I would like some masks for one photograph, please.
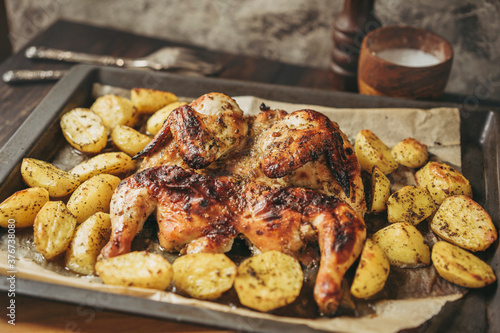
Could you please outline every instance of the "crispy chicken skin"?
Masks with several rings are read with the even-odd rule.
[[[296,258],[306,265],[313,259],[315,246],[318,243],[320,250],[320,263],[314,290],[314,298],[321,312],[328,314],[334,313],[338,306],[342,295],[341,290],[341,284],[344,274],[360,254],[366,237],[366,228],[363,220],[348,204],[314,191],[300,188],[283,188],[271,189],[255,185],[246,190],[247,207],[241,213],[237,215],[236,224],[238,231],[243,235],[261,252],[276,250],[292,256]]]
[[[289,114],[281,110],[272,110],[262,105],[260,113],[254,117],[244,117],[236,102],[224,94],[212,93],[203,96],[189,105],[180,107],[172,112],[159,133],[138,157],[144,158],[139,172],[124,180],[116,189],[111,202],[112,235],[110,241],[102,250],[100,259],[110,258],[130,251],[132,241],[150,214],[156,212],[160,245],[167,251],[185,253],[230,251],[235,237],[240,235],[246,239],[254,253],[277,250],[295,257],[306,266],[319,260],[319,268],[313,294],[320,310],[326,314],[333,314],[337,309],[341,295],[341,282],[344,274],[361,252],[366,236],[365,224],[362,217],[366,209],[360,169],[352,146],[336,124],[323,115],[313,110],[300,110]]]
[[[213,162],[240,145],[247,135],[248,126],[241,110],[233,99],[223,93],[210,93],[202,96],[190,104],[179,107],[172,112],[160,131],[146,148],[133,158],[144,157],[151,157],[166,145],[171,145],[170,141],[174,142],[180,157],[190,168],[197,169],[205,168]],[[144,162],[142,168],[146,168],[157,164],[157,160],[153,157],[153,163]]]
[[[237,233],[232,222],[234,213],[227,204],[230,200],[233,187],[229,179],[221,177],[213,179],[181,168],[177,166],[159,166],[141,171],[121,182],[113,196],[110,208],[112,224],[112,232],[110,240],[101,252],[101,258],[109,258],[130,252],[131,244],[135,236],[142,228],[148,216],[156,210],[156,217],[159,227],[158,236],[160,244],[166,251],[191,253],[198,252],[223,253],[229,250]]]
[[[316,190],[349,203],[362,216],[366,211],[366,206],[360,168],[352,146],[344,133],[340,131],[338,124],[332,121],[322,114],[312,110],[299,110],[283,117],[261,135],[260,139],[262,168],[265,175],[271,178],[287,177],[288,186],[302,187]]]

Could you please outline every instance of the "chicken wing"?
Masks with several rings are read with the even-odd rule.
[[[262,168],[265,175],[271,178],[287,177],[288,185],[313,189],[338,198],[350,204],[362,216],[366,211],[366,206],[361,171],[353,148],[345,134],[340,130],[337,124],[319,112],[311,110],[299,110],[287,115],[279,120],[271,127],[262,134],[261,139],[258,143],[262,152],[260,156]]]
[[[202,96],[188,105],[184,105],[172,111],[162,128],[151,142],[138,154],[133,158],[149,157],[143,162],[142,169],[159,165],[165,159],[155,157],[156,153],[161,154],[164,147],[174,147],[170,141],[175,142],[175,147],[180,157],[190,168],[197,169],[205,168],[213,162],[240,145],[247,136],[248,126],[241,110],[235,101],[227,95],[220,93],[210,93]]]

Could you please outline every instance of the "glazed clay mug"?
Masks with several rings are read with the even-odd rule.
[[[362,43],[358,68],[358,85],[360,94],[376,95],[417,99],[438,99],[443,93],[451,70],[453,58],[453,49],[450,43],[438,35],[423,29],[407,26],[387,26],[375,30],[366,35]]]

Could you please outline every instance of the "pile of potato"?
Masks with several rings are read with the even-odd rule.
[[[472,190],[469,182],[461,173],[445,163],[428,161],[427,147],[415,139],[407,138],[390,149],[371,130],[363,130],[356,136],[355,149],[360,165],[363,170],[371,174],[371,187],[369,204],[371,213],[380,213],[387,211],[388,226],[379,230],[365,243],[351,288],[351,293],[357,298],[369,298],[382,290],[389,274],[390,266],[412,268],[428,265],[432,262],[439,275],[451,282],[464,287],[478,288],[492,283],[497,279],[491,267],[468,251],[485,251],[497,238],[497,231],[488,213],[478,204],[472,200]],[[397,169],[399,165],[416,169],[415,177],[417,186],[406,186],[391,194],[391,182],[386,176]],[[415,226],[424,221],[428,221],[430,229],[441,239],[429,249],[422,234]]]
[[[63,135],[71,146],[90,157],[67,172],[47,162],[26,157],[21,164],[21,174],[29,188],[15,193],[0,204],[0,226],[7,228],[10,219],[15,219],[17,228],[33,227],[36,249],[48,260],[64,254],[67,268],[81,275],[98,274],[105,284],[164,290],[173,284],[178,291],[197,299],[214,300],[233,287],[243,305],[261,311],[269,311],[291,303],[298,297],[303,283],[303,272],[298,260],[279,252],[271,251],[247,259],[237,266],[224,254],[190,254],[181,256],[172,265],[161,255],[139,251],[100,261],[97,256],[110,237],[111,226],[109,207],[112,194],[122,178],[136,171],[137,166],[131,157],[141,151],[158,131],[173,110],[184,104],[172,93],[149,89],[131,89],[131,99],[113,95],[99,97],[90,108],[76,108],[64,114],[60,122]],[[417,267],[433,263],[440,275],[453,283],[472,288],[481,287],[495,281],[496,277],[488,265],[467,251],[483,251],[497,239],[497,232],[487,213],[471,199],[472,193],[469,182],[457,171],[446,164],[428,161],[427,147],[414,139],[405,139],[391,150],[372,131],[364,130],[357,135],[355,147],[361,168],[371,174],[370,213],[387,213],[389,226],[378,231],[366,241],[351,288],[351,293],[357,298],[369,298],[383,289],[391,267]],[[385,176],[397,169],[399,165],[420,169],[416,173],[417,186],[407,186],[392,194],[390,180]],[[415,226],[425,220],[429,221],[431,229],[443,240],[433,245],[432,252]],[[133,128],[140,120],[146,118],[145,134]],[[114,152],[102,152],[111,146]]]
[[[138,165],[130,158],[143,149],[159,129],[172,110],[179,104],[177,96],[169,92],[147,89],[132,89],[130,99],[114,95],[106,95],[98,98],[90,108],[76,108],[67,112],[61,117],[60,124],[63,135],[71,146],[89,157],[68,171],[63,171],[51,163],[31,158],[24,158],[21,165],[21,175],[29,188],[15,193],[0,204],[0,226],[7,227],[9,220],[15,220],[16,228],[33,227],[36,250],[49,260],[64,253],[66,267],[77,273],[84,275],[94,274],[98,254],[109,239],[111,231],[111,221],[108,213],[111,197],[122,178],[136,171]],[[153,131],[143,134],[133,128],[141,117],[147,117],[154,113],[149,119],[147,129]],[[113,152],[101,152],[110,146]]]

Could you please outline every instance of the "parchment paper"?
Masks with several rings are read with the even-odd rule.
[[[197,306],[225,313],[233,313],[257,319],[262,318],[290,323],[303,324],[315,329],[339,332],[395,332],[420,325],[437,314],[446,302],[454,301],[462,297],[462,293],[430,298],[381,301],[375,304],[375,314],[359,318],[346,317],[308,319],[292,318],[267,314],[240,308],[231,307],[213,302],[201,301],[184,297],[170,292],[103,285],[98,277],[89,277],[81,278],[59,273],[41,266],[35,262],[42,260],[41,255],[34,253],[34,245],[29,243],[17,244],[16,277],[81,288],[148,298],[156,301]],[[426,144],[434,159],[439,159],[460,167],[460,121],[458,109],[448,108],[438,108],[429,110],[411,109],[337,109],[320,106],[292,104],[266,100],[248,96],[234,97],[246,115],[259,113],[259,105],[263,103],[272,108],[282,109],[290,112],[301,109],[313,109],[324,113],[338,123],[353,143],[356,135],[361,129],[370,129],[390,147],[405,138],[413,137]],[[9,267],[7,261],[6,232],[0,238],[0,274],[8,276]],[[127,96],[128,90],[106,88],[93,91],[99,95],[110,92],[117,93]]]

